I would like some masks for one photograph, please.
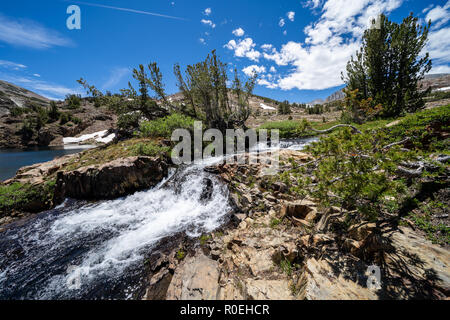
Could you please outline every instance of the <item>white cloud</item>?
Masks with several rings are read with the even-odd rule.
[[[285,15],[287,16],[289,20],[293,22],[295,18],[295,12],[291,11],[290,11]]]
[[[370,21],[381,13],[388,13],[399,7],[403,0],[328,0],[324,5],[322,11],[322,15],[318,22],[308,25],[304,30],[307,36],[306,43],[311,44],[316,44],[325,43],[329,41],[331,37],[341,36],[346,34],[357,38],[361,37],[365,29],[370,25]]]
[[[282,27],[285,25],[285,21],[282,17],[279,22],[279,26]]]
[[[428,51],[433,62],[433,69],[437,68],[443,65],[448,65],[450,61],[450,37],[448,36],[450,33],[450,27],[446,27],[439,30],[429,32],[429,41],[425,49]]]
[[[39,78],[42,76],[40,74],[35,73],[32,75]]]
[[[232,32],[235,36],[240,37],[242,37],[245,33],[245,31],[241,28],[239,28],[232,31]]]
[[[105,90],[113,88],[117,85],[118,85],[121,80],[126,76],[130,74],[130,70],[127,68],[114,68],[111,73],[109,79],[103,84],[102,88]]]
[[[439,65],[441,66],[437,66],[433,67],[429,73],[430,74],[437,74],[446,73],[450,73],[450,65]]]
[[[203,44],[206,44],[206,40],[203,38],[199,38],[199,42]]]
[[[256,45],[251,38],[244,38],[246,39],[236,41],[234,40],[230,40],[224,47],[230,50],[233,50],[236,57],[245,57],[249,59],[254,61],[258,61],[261,55],[261,53],[253,48],[256,46]]]
[[[322,1],[320,0],[309,0],[304,3],[303,2],[303,7],[308,7],[312,9],[316,9],[317,8],[321,5]]]
[[[203,15],[209,16],[212,12],[211,8],[206,8],[203,13],[205,14]]]
[[[215,28],[216,27],[216,23],[215,25],[211,20],[202,19],[201,22],[202,23],[211,27],[211,28]]]
[[[255,73],[258,74],[266,73],[266,68],[263,66],[253,65],[251,65],[241,70],[245,73],[243,74],[245,74],[250,77],[254,75]]]
[[[273,66],[272,65],[269,71],[272,73],[275,73],[277,71],[275,67]]]
[[[286,91],[295,88],[302,90],[320,90],[342,85],[341,72],[345,70],[346,65],[351,56],[360,48],[362,33],[367,26],[371,18],[382,12],[388,13],[401,5],[402,0],[329,0],[323,3],[322,13],[317,22],[311,24],[304,29],[306,36],[305,43],[290,41],[282,46],[279,51],[273,48],[271,52],[266,50],[263,54],[264,59],[273,61],[280,66],[288,66],[291,71],[286,75],[271,81],[264,80],[260,84],[271,88],[276,87]],[[321,1],[310,1],[309,6],[315,8],[321,5]]]
[[[285,29],[283,32],[283,35],[287,36],[285,35],[287,35],[287,31]]]
[[[436,29],[442,26],[447,23],[450,19],[450,1],[446,1],[448,2],[443,6],[437,6],[429,11],[426,16],[426,19],[427,23],[430,19],[432,22],[432,29]]]
[[[27,68],[28,67],[22,64],[17,63],[5,60],[0,60],[0,67],[6,68],[8,69],[19,70]]]
[[[19,46],[28,47],[36,49],[45,49],[57,46],[69,46],[73,43],[70,40],[65,38],[55,31],[42,26],[34,21],[21,19],[12,19],[0,14],[0,41],[2,41],[15,46]]]
[[[270,89],[276,89],[278,86],[276,84],[265,79],[258,79],[257,81],[258,85],[260,85],[266,87]]]
[[[271,44],[264,44],[260,47],[265,51],[268,51],[272,49],[273,47],[273,45]]]

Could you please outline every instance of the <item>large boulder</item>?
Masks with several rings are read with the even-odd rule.
[[[136,191],[152,187],[158,184],[168,173],[168,164],[162,159],[158,157],[146,157],[138,156],[114,160],[105,164],[85,167],[69,172],[59,171],[57,177],[57,189],[60,190],[62,196],[78,199],[112,199],[129,194]]]

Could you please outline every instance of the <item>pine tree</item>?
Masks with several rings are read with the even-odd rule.
[[[231,91],[227,86],[228,82],[227,65],[219,60],[214,49],[205,60],[193,65],[188,65],[185,72],[185,76],[182,75],[179,65],[175,65],[174,69],[175,75],[178,81],[178,87],[183,94],[186,107],[183,111],[188,111],[189,116],[193,114],[198,118],[205,120],[209,128],[215,128],[225,132],[226,129],[240,127],[245,127],[245,122],[251,114],[249,103],[249,99],[253,91],[256,81],[256,75],[243,84],[238,75],[237,70],[235,70]],[[233,99],[229,98],[233,95]]]
[[[398,116],[406,112],[414,112],[424,106],[423,98],[429,92],[419,87],[419,83],[431,68],[431,61],[428,53],[422,55],[422,51],[425,47],[431,22],[424,26],[419,25],[417,18],[411,14],[399,24],[390,21],[383,14],[379,18],[379,27],[366,30],[363,36],[362,48],[356,54],[347,64],[347,75],[342,77],[347,85],[347,93],[356,92],[358,99],[368,101],[369,97],[373,106],[382,105],[379,115],[383,117],[391,117]]]

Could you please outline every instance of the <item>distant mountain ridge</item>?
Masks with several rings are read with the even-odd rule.
[[[36,103],[40,105],[49,105],[50,100],[33,92],[18,86],[2,80],[0,80],[0,116],[4,115],[9,113],[12,108],[17,107],[24,107],[28,102],[32,102]]]
[[[421,83],[424,87],[426,89],[430,87],[434,90],[442,88],[450,87],[450,74],[446,73],[439,74],[429,74],[425,76]],[[310,105],[323,104],[332,102],[344,99],[345,95],[342,88],[329,96],[325,99],[317,99],[312,101],[308,103]]]

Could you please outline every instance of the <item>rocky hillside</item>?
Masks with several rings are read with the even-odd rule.
[[[63,137],[75,137],[81,135],[86,135],[104,131],[108,132],[114,129],[118,118],[105,107],[96,107],[88,100],[74,96],[69,100],[56,102],[56,110],[52,111],[49,100],[30,91],[0,80],[0,149],[5,148],[23,149],[36,147],[63,146]]]
[[[7,82],[0,80],[0,117],[4,115],[10,114],[12,109],[16,107],[20,107],[21,108],[25,106],[29,103],[33,103],[37,104],[41,106],[47,106],[49,103],[49,99],[48,99],[28,90]]]

